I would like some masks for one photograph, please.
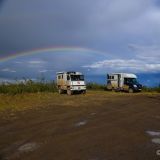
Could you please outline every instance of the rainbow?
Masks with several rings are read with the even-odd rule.
[[[104,54],[103,52],[99,51],[86,48],[78,47],[50,47],[48,48],[43,48],[35,49],[28,51],[16,53],[12,53],[11,55],[4,57],[0,58],[0,62],[4,62],[15,58],[20,57],[31,55],[33,55],[45,52],[54,52],[52,53],[56,52],[54,53],[61,52],[67,52],[71,51],[74,52],[72,51],[77,52],[88,52],[97,53]]]

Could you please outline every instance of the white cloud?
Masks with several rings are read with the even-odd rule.
[[[91,64],[83,66],[83,67],[88,68],[90,68],[100,70],[120,71],[141,72],[160,72],[160,47],[157,45],[146,46],[133,44],[128,44],[129,47],[134,54],[132,59],[125,59],[121,58],[113,59],[107,59],[100,61],[95,62]]]
[[[31,60],[27,62],[30,64],[41,64],[45,63],[45,61],[39,60]]]
[[[12,73],[16,72],[16,71],[9,68],[4,68],[0,70],[3,72],[14,72]]]
[[[147,62],[156,63],[154,64],[159,63],[160,63],[160,46],[158,45],[150,45],[146,46],[133,44],[129,44],[129,48],[136,54],[136,58],[139,59],[143,60]]]
[[[153,63],[147,63],[142,60],[130,59],[132,60],[122,59],[114,59],[110,60],[105,60],[93,63],[94,64],[84,66],[82,67],[89,68],[102,70],[105,71],[103,70],[118,71],[122,71],[139,72],[160,72],[160,63],[157,64]]]
[[[38,72],[43,73],[45,73],[49,71],[50,70],[41,70]]]
[[[46,63],[46,61],[40,60],[31,60],[27,61],[28,64],[27,65],[28,67],[35,68],[43,68]]]
[[[13,62],[17,64],[22,64],[24,62],[18,61]]]
[[[12,79],[6,78],[0,78],[0,84],[4,83],[5,84],[11,83],[15,83],[16,81]]]

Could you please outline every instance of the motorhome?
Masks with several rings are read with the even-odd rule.
[[[138,77],[134,74],[128,73],[110,73],[112,74],[107,74],[107,88],[108,90],[123,91],[128,91],[130,93],[137,92],[142,90],[142,85],[138,83],[137,78]]]
[[[72,95],[75,92],[86,93],[86,85],[84,79],[84,75],[82,73],[73,71],[69,71],[71,72],[57,72],[57,78],[56,76],[57,82],[57,87],[60,95],[61,94],[65,92],[67,92],[68,95]]]

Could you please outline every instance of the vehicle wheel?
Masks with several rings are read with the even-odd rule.
[[[85,90],[81,92],[83,93],[81,94],[86,94],[86,90]]]
[[[128,92],[131,93],[133,93],[134,92],[132,88],[129,88]]]
[[[72,95],[74,93],[69,89],[68,88],[67,93],[68,95]]]
[[[62,94],[63,92],[63,90],[59,88],[58,90],[59,94]]]
[[[112,92],[116,92],[117,90],[116,89],[112,87],[111,90]]]
[[[111,85],[107,85],[107,90],[112,91],[112,89],[113,89]]]

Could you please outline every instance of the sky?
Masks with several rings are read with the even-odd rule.
[[[110,72],[130,72],[139,74],[142,73],[149,74],[151,73],[160,74],[160,0],[96,0],[40,0],[0,0],[0,80],[11,79],[31,78],[34,79],[44,76],[50,79],[55,79],[55,73],[59,71],[73,70],[77,70],[89,75],[105,75]],[[160,76],[157,78],[160,83]]]

